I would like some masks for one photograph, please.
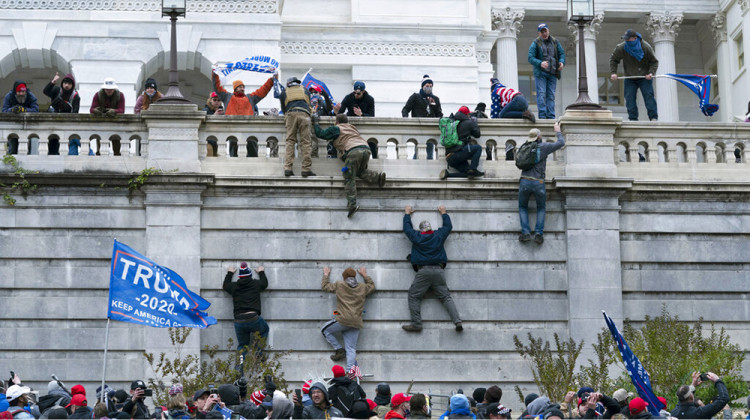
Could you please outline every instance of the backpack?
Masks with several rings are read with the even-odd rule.
[[[439,121],[439,126],[441,134],[440,137],[440,142],[447,150],[457,145],[463,145],[463,142],[458,139],[457,128],[459,121],[453,119],[449,117],[442,117]]]
[[[515,156],[515,162],[517,167],[522,170],[528,170],[534,167],[535,164],[539,163],[541,150],[538,146],[540,144],[536,141],[528,141],[522,144]]]
[[[332,401],[332,405],[340,410],[346,418],[349,414],[354,402],[361,399],[359,392],[359,386],[357,383],[352,381],[346,388],[339,387],[335,401]]]

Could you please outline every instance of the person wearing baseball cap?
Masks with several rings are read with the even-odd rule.
[[[353,92],[345,96],[341,103],[335,106],[334,109],[335,113],[344,113],[348,116],[375,117],[375,104],[374,99],[366,90],[366,84],[362,81],[355,81],[353,85]]]
[[[27,394],[32,391],[29,387],[18,385],[12,385],[5,391],[5,396],[10,408],[6,410],[16,419],[34,419],[34,416],[24,408],[30,401]]]
[[[94,413],[92,408],[88,406],[85,394],[74,394],[69,404],[65,408],[70,410],[71,415],[67,418],[74,419],[91,419]]]
[[[149,418],[151,415],[149,410],[144,401],[144,395],[147,385],[141,380],[135,380],[131,383],[130,392],[130,397],[123,407],[122,412],[130,414],[134,418]]]
[[[228,267],[223,284],[223,290],[232,295],[234,318],[234,325],[238,343],[237,351],[242,351],[242,357],[236,369],[240,372],[241,377],[244,372],[243,363],[249,348],[253,343],[256,331],[265,341],[270,330],[268,325],[261,315],[261,304],[260,293],[268,287],[268,282],[263,265],[255,269],[259,277],[257,280],[253,278],[251,270],[246,262],[241,262],[237,282],[232,281],[234,275],[237,270],[235,266]],[[256,345],[254,351],[259,356],[263,353],[263,348]]]
[[[658,120],[657,104],[654,97],[653,76],[657,71],[659,63],[651,45],[642,38],[641,34],[629,28],[622,37],[623,42],[617,45],[610,57],[611,81],[618,81],[617,69],[621,60],[623,62],[624,76],[643,76],[637,78],[624,80],[624,94],[629,121],[638,121],[637,92],[639,88],[647,110],[648,117],[652,121]]]
[[[449,141],[451,141],[449,137],[441,141],[446,149],[446,161],[449,167],[455,169],[457,172],[449,172],[444,168],[440,173],[440,179],[455,178],[466,178],[473,179],[484,176],[484,172],[478,171],[478,166],[480,161],[482,150],[482,146],[471,143],[472,138],[478,139],[481,134],[476,118],[469,117],[470,112],[469,108],[465,106],[461,106],[455,114],[451,114],[454,121],[459,121],[456,126],[457,142],[450,144]]]
[[[391,403],[391,410],[385,415],[384,419],[405,419],[406,413],[410,408],[410,403],[411,397],[403,393],[398,393],[392,396]]]
[[[537,26],[538,36],[531,44],[528,51],[528,62],[532,65],[537,96],[538,119],[555,119],[555,97],[557,81],[561,78],[561,72],[565,63],[565,53],[560,41],[551,36],[550,31],[546,23],[541,23]]]

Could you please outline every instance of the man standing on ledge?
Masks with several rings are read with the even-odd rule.
[[[438,210],[442,216],[443,226],[436,231],[433,231],[429,222],[425,220],[419,224],[419,232],[415,231],[412,226],[411,215],[414,211],[412,206],[406,206],[403,221],[403,231],[412,243],[410,259],[416,272],[415,278],[409,290],[408,301],[411,323],[401,327],[408,332],[418,332],[422,331],[421,308],[421,300],[426,292],[431,289],[448,311],[457,332],[463,331],[462,322],[448,289],[444,274],[447,258],[444,247],[444,243],[452,229],[451,219],[447,214],[445,206],[439,205]]]
[[[285,142],[286,148],[284,162],[284,176],[293,176],[293,169],[295,145],[299,141],[299,149],[302,161],[302,177],[315,176],[311,169],[312,162],[311,157],[312,152],[311,133],[311,110],[310,93],[301,85],[301,81],[296,77],[289,77],[287,81],[287,87],[279,96],[281,108],[285,116],[286,137]]]
[[[618,81],[617,71],[618,65],[622,61],[625,76],[643,76],[638,78],[624,80],[624,94],[629,121],[638,121],[637,90],[640,89],[646,106],[648,116],[651,121],[658,120],[657,104],[654,97],[653,76],[657,71],[659,63],[652,48],[647,42],[642,40],[642,35],[629,28],[622,37],[625,41],[617,45],[610,58],[611,81]]]
[[[553,143],[543,143],[540,129],[530,129],[528,142],[537,142],[537,146],[539,154],[539,158],[537,163],[529,169],[522,171],[520,179],[519,194],[519,213],[522,232],[519,236],[519,241],[523,242],[527,242],[531,240],[528,211],[528,200],[533,193],[537,205],[536,230],[534,241],[540,245],[544,242],[543,233],[546,208],[546,189],[545,185],[546,165],[547,156],[564,146],[565,142],[558,123],[554,123],[554,129],[557,137],[557,141]]]

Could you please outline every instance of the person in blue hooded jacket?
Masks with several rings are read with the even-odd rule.
[[[463,331],[462,322],[452,298],[445,279],[444,270],[447,263],[447,257],[444,247],[444,243],[453,228],[445,206],[439,205],[438,210],[442,217],[443,226],[434,232],[429,222],[425,220],[419,224],[419,231],[415,231],[412,225],[411,215],[414,211],[412,206],[406,206],[403,221],[403,231],[412,243],[411,253],[409,258],[416,272],[415,277],[408,294],[408,304],[410,313],[411,323],[401,326],[406,332],[418,332],[422,331],[421,308],[421,301],[425,293],[431,289],[448,311],[457,332]]]
[[[462,394],[456,394],[451,396],[448,410],[439,417],[441,419],[447,418],[452,419],[476,419],[476,415],[472,413],[468,398]]]

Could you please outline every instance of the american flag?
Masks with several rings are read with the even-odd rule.
[[[355,363],[350,369],[347,375],[351,380],[359,379],[363,378],[363,375],[358,365]]]

